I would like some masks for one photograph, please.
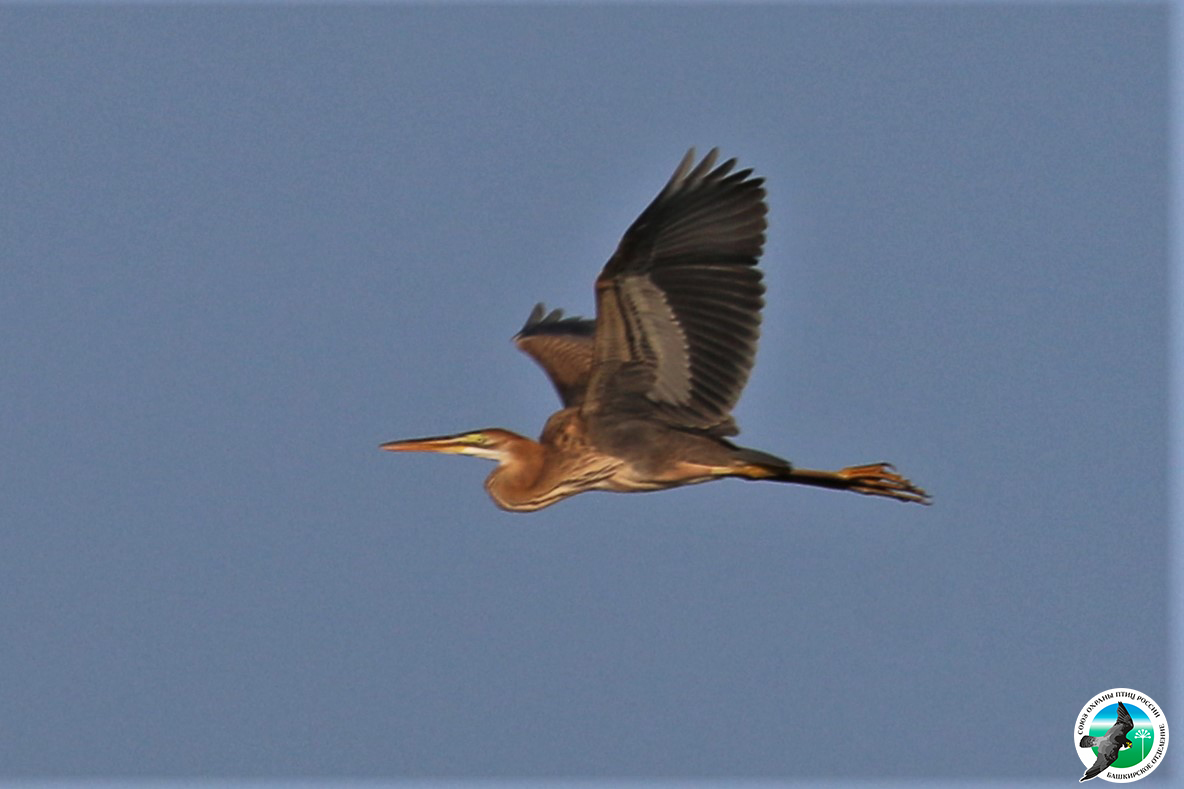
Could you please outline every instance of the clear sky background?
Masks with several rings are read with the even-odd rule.
[[[1168,684],[1168,6],[1158,5],[874,5],[729,7],[0,7],[0,711],[0,779],[51,778],[1019,779],[1080,775],[1069,737],[1082,704],[1107,687],[1134,687],[1179,710]],[[593,280],[627,225],[659,189],[689,146],[718,147],[768,179],[765,327],[756,369],[737,413],[744,443],[817,468],[889,459],[936,497],[930,509],[828,491],[731,481],[653,495],[586,494],[530,516],[497,511],[480,486],[491,465],[466,458],[382,454],[380,441],[497,425],[535,436],[558,402],[542,374],[508,342],[536,301],[590,315]]]

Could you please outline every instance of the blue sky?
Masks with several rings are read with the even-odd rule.
[[[0,10],[0,132],[6,151],[0,212],[0,394],[7,414],[0,454],[0,570],[9,591],[0,605],[0,707],[21,712],[0,734],[0,778],[470,779],[474,778],[960,780],[1076,777],[1077,757],[1066,745],[1080,705],[1102,688],[1133,687],[1174,708],[1168,669],[1169,58],[1166,5],[879,5],[729,7],[5,7]],[[742,443],[818,468],[888,459],[936,496],[931,509],[790,486],[722,482],[657,495],[583,495],[528,517],[497,511],[480,488],[490,465],[470,459],[382,454],[380,441],[498,425],[534,436],[557,404],[545,377],[508,342],[536,301],[590,315],[593,279],[624,230],[691,146],[720,148],[767,179],[770,225],[763,265],[769,290],[758,365],[737,411]],[[968,733],[1011,730],[1021,709],[1024,746],[1001,758]],[[921,705],[929,728],[902,750],[886,721],[906,726]],[[794,744],[808,732],[837,732],[804,761]]]

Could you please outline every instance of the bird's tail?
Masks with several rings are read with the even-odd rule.
[[[1100,738],[1091,736],[1083,736],[1079,743],[1079,747],[1084,748],[1088,747],[1092,747],[1097,744]]]
[[[733,450],[733,462],[743,471],[751,473],[753,479],[770,479],[784,473],[792,471],[793,467],[791,463],[777,456],[758,450],[742,447],[735,447],[730,445]]]

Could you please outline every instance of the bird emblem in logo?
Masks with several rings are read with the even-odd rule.
[[[1103,781],[1125,783],[1139,780],[1149,775],[1163,762],[1168,748],[1169,734],[1167,718],[1157,702],[1145,693],[1129,688],[1113,688],[1094,695],[1082,708],[1074,723],[1072,743],[1085,770],[1080,783],[1098,778]]]
[[[1083,782],[1094,778],[1111,765],[1118,757],[1120,751],[1133,745],[1126,735],[1134,728],[1134,723],[1124,704],[1120,701],[1117,705],[1116,721],[1103,736],[1083,736],[1078,745],[1082,748],[1097,748],[1097,758],[1093,765],[1088,768],[1079,782]]]

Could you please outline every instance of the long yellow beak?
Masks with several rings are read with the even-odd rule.
[[[422,451],[453,454],[460,454],[501,461],[505,458],[505,448],[496,438],[485,431],[471,431],[471,432],[449,436],[432,437],[394,441],[380,445],[381,449],[391,451]]]
[[[379,448],[383,450],[394,451],[425,451],[443,453],[464,453],[473,446],[473,442],[467,439],[469,434],[459,435],[398,440],[381,444]]]

